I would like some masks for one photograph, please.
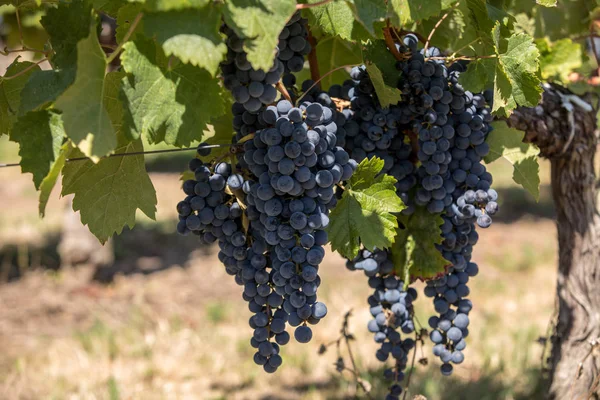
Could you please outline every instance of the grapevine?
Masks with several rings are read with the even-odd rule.
[[[478,241],[474,223],[485,229],[498,209],[497,194],[490,186],[491,176],[480,162],[490,149],[485,142],[491,117],[484,95],[468,92],[458,82],[463,66],[457,63],[448,68],[443,60],[427,60],[442,54],[435,46],[418,51],[416,36],[409,34],[394,49],[404,57],[394,65],[398,73],[397,86],[402,92],[401,101],[388,107],[382,106],[365,66],[352,68],[349,80],[322,92],[311,79],[301,83],[299,92],[291,73],[310,50],[304,25],[297,12],[281,33],[275,62],[269,71],[253,70],[248,62],[242,40],[226,26],[228,57],[221,67],[225,86],[233,93],[233,127],[237,133],[234,141],[243,141],[237,165],[217,163],[212,174],[208,167],[192,159],[190,166],[197,180],[183,183],[188,198],[178,205],[180,234],[190,230],[209,243],[219,239],[220,258],[228,271],[244,289],[242,294],[254,316],[249,320],[254,333],[250,344],[258,350],[253,359],[268,372],[275,372],[282,363],[279,346],[289,342],[286,324],[295,327],[294,336],[299,343],[309,342],[313,336],[309,325],[318,323],[327,313],[327,307],[316,299],[320,279],[318,269],[325,253],[322,246],[328,243],[329,212],[338,202],[334,187],[350,180],[359,163],[374,157],[383,160],[382,173],[389,173],[395,180],[397,193],[406,205],[402,215],[411,216],[418,207],[442,217],[441,234],[444,240],[437,249],[448,262],[443,276],[427,281],[426,296],[432,297],[437,315],[429,319],[434,354],[442,360],[441,373],[452,374],[452,364],[463,363],[471,306],[467,283],[479,270],[471,260],[472,247]],[[375,357],[384,363],[391,354],[395,363],[384,375],[393,381],[388,398],[397,398],[403,390],[400,386],[415,340],[406,336],[415,332],[413,305],[418,293],[398,276],[390,250],[364,248],[357,258],[348,261],[348,268],[364,270],[375,293],[368,300],[373,319],[368,326],[380,348]],[[277,100],[275,85],[281,78],[297,105],[284,98]],[[222,193],[226,186],[232,194],[240,197],[245,209]],[[246,177],[231,172],[233,168],[241,169]]]
[[[429,347],[442,376],[449,376],[462,365],[468,340],[477,340],[469,330],[477,318],[469,286],[480,270],[472,254],[482,232],[491,227],[502,202],[487,164],[503,157],[511,163],[514,181],[539,197],[539,149],[527,123],[516,129],[510,113],[539,105],[546,82],[582,83],[583,57],[556,55],[557,48],[576,53],[573,41],[557,44],[555,33],[537,32],[540,8],[557,6],[541,0],[536,7],[488,4],[483,0],[447,2],[374,0],[370,7],[363,2],[272,0],[169,3],[165,2],[107,3],[77,0],[68,3],[10,2],[16,17],[14,48],[0,51],[3,58],[28,53],[33,61],[15,57],[0,81],[0,132],[19,144],[20,163],[2,163],[0,167],[21,166],[22,172],[32,172],[42,215],[53,187],[61,181],[63,195],[74,194],[73,207],[102,243],[134,223],[137,209],[154,219],[158,200],[143,162],[145,155],[175,151],[195,150],[182,180],[175,232],[195,238],[200,245],[218,247],[218,258],[249,309],[247,338],[255,365],[271,374],[285,365],[285,348],[291,342],[310,343],[323,318],[343,310],[327,309],[321,289],[327,247],[345,259],[347,270],[362,271],[371,293],[363,302],[372,317],[365,327],[378,347],[372,357],[383,365],[388,400],[407,397],[417,346]],[[574,139],[577,109],[589,112],[593,107],[565,91],[558,91],[571,131],[559,155],[566,157]],[[47,41],[41,46],[28,44],[21,22],[26,13],[34,13]],[[415,316],[423,300],[435,310],[423,327]],[[350,371],[363,391],[368,392],[355,363],[349,369],[338,358],[337,371]],[[595,17],[590,13],[591,24],[572,37],[596,38]],[[117,27],[108,40],[99,38],[100,19]],[[347,311],[341,337],[350,348]],[[424,282],[424,296],[419,296],[414,283]],[[144,151],[145,145],[171,147]]]

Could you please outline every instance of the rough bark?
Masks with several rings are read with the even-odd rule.
[[[555,86],[546,88],[541,105],[534,108],[520,108],[509,119],[509,124],[516,128],[526,131],[526,139],[540,147],[541,155],[549,159],[551,163],[553,196],[556,209],[559,250],[558,278],[556,291],[558,310],[558,316],[551,340],[552,349],[549,359],[549,398],[555,400],[600,398],[600,346],[595,343],[600,337],[600,218],[596,205],[596,179],[594,165],[594,158],[597,146],[596,110],[588,111],[574,104],[571,121],[568,111],[563,107],[561,94],[570,94],[564,89]]]

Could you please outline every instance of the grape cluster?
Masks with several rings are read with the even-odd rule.
[[[290,19],[280,34],[278,46],[279,52],[277,57],[285,65],[285,74],[294,76],[288,73],[300,72],[304,66],[304,59],[310,52],[312,48],[308,40],[307,20],[301,17],[301,12],[296,12]]]
[[[451,264],[447,274],[438,279],[428,282],[426,295],[433,298],[435,310],[439,315],[430,319],[431,333],[430,338],[435,343],[434,352],[443,362],[441,370],[444,375],[452,374],[452,363],[461,363],[464,358],[462,351],[466,345],[464,340],[468,334],[468,313],[473,305],[465,298],[469,295],[468,278],[477,275],[478,267],[471,260],[473,247],[478,241],[476,226],[487,228],[491,223],[491,216],[498,211],[497,194],[491,187],[492,177],[481,162],[490,150],[485,140],[491,128],[488,124],[492,118],[484,95],[467,92],[459,83],[460,74],[465,67],[457,62],[448,68],[441,60],[425,60],[425,56],[430,57],[440,54],[438,49],[431,48],[427,54],[415,50],[415,41],[411,39],[406,43],[411,49],[411,58],[405,63],[396,64],[403,73],[398,86],[403,91],[403,100],[400,107],[411,112],[411,130],[418,138],[419,149],[417,156],[420,163],[416,173],[418,181],[412,201],[418,206],[426,206],[431,213],[441,213],[444,222],[441,227],[443,242],[438,248]]]
[[[296,328],[294,335],[297,341],[305,343],[311,340],[312,332],[307,324],[316,324],[327,312],[325,305],[317,301],[316,293],[320,283],[318,268],[325,254],[323,246],[328,241],[325,229],[329,223],[328,212],[337,202],[334,192],[334,186],[352,175],[356,164],[341,147],[336,147],[336,127],[331,109],[305,100],[297,109],[288,100],[282,100],[266,109],[265,116],[275,122],[275,127],[256,132],[255,137],[244,144],[244,160],[249,169],[259,180],[255,183],[244,186],[248,206],[247,213],[251,228],[268,246],[271,260],[273,291],[283,297],[283,309],[289,316],[288,323]]]
[[[462,352],[466,346],[465,339],[468,335],[469,320],[468,315],[472,308],[472,302],[466,298],[469,294],[468,282],[470,277],[476,276],[478,272],[477,264],[470,262],[460,270],[454,265],[453,271],[439,279],[426,282],[425,295],[433,298],[434,307],[439,316],[432,316],[429,320],[429,324],[432,329],[430,333],[430,339],[434,344],[433,353],[442,360],[441,372],[445,375],[451,375],[453,368],[452,363],[459,364],[463,362],[464,356]]]
[[[240,104],[244,110],[251,114],[256,114],[267,105],[273,103],[276,99],[278,95],[275,86],[280,79],[285,69],[284,65],[277,56],[274,61],[273,65],[269,71],[257,70],[253,68],[247,58],[247,54],[243,48],[244,41],[236,35],[234,31],[225,26],[223,30],[227,37],[227,41],[228,53],[225,61],[221,63],[221,69],[223,77],[224,86],[231,92],[236,103]],[[239,113],[234,112],[234,116],[244,115]],[[239,106],[236,111],[242,110]],[[252,125],[251,122],[246,125]]]
[[[491,224],[491,217],[498,211],[497,194],[491,187],[492,177],[481,162],[490,150],[485,140],[491,129],[492,116],[487,105],[490,99],[488,94],[474,94],[464,89],[458,81],[465,66],[459,62],[447,67],[443,60],[430,60],[442,54],[439,49],[417,50],[417,38],[408,34],[398,50],[406,55],[406,60],[397,62],[396,67],[401,72],[397,86],[402,92],[402,101],[384,110],[380,105],[367,72],[362,66],[351,70],[351,78],[342,85],[329,88],[331,96],[350,101],[351,112],[343,114],[358,125],[358,131],[345,130],[344,147],[357,161],[375,156],[385,160],[384,171],[397,179],[397,192],[408,208],[402,212],[409,215],[418,207],[424,207],[432,214],[441,215],[443,222],[441,229],[443,243],[437,247],[450,264],[444,277],[428,282],[426,294],[433,298],[436,311],[439,315],[429,320],[432,327],[431,339],[435,342],[434,354],[442,359],[442,372],[447,375],[452,372],[451,363],[462,362],[471,302],[465,298],[469,295],[467,280],[478,273],[477,265],[471,262],[472,250],[479,237],[475,227],[488,228]]]
[[[220,249],[218,256],[228,274],[235,276],[236,283],[244,287],[242,296],[248,303],[249,309],[253,314],[248,323],[254,331],[251,344],[257,351],[254,356],[254,361],[270,373],[275,372],[282,363],[279,346],[289,342],[291,336],[285,330],[289,315],[283,308],[283,296],[272,289],[274,274],[270,263],[267,243],[255,232],[245,230],[243,222],[243,210],[238,199],[244,198],[244,188],[251,186],[252,182],[244,179],[242,175],[232,172],[231,166],[223,162],[216,164],[213,171],[198,159],[192,159],[189,167],[195,174],[195,180],[184,181],[183,188],[188,197],[177,205],[180,221],[177,227],[179,233],[184,234],[191,232],[200,236],[201,242],[209,244],[217,241]],[[320,303],[316,303],[313,307],[316,313],[323,312]],[[205,151],[199,148],[199,154]]]
[[[184,235],[191,232],[201,237],[202,241],[206,243],[214,243],[217,239],[225,241],[245,251],[244,245],[246,241],[245,235],[241,232],[239,223],[242,215],[242,210],[240,205],[233,196],[226,194],[226,188],[232,191],[241,189],[244,182],[242,175],[232,172],[231,165],[223,162],[217,164],[212,171],[198,159],[191,160],[189,167],[195,174],[195,180],[186,180],[183,184],[183,190],[187,197],[176,205],[179,216],[177,231]]]
[[[345,132],[345,147],[358,162],[366,158],[377,157],[384,161],[383,171],[397,179],[396,187],[400,195],[404,197],[417,183],[414,164],[411,158],[412,148],[406,133],[411,113],[399,106],[393,104],[388,108],[381,107],[375,93],[373,85],[364,67],[354,67],[351,72],[351,80],[347,80],[341,87],[331,87],[332,96],[341,95],[342,99],[350,101],[353,112],[350,116],[353,122]]]
[[[394,360],[394,368],[384,370],[384,377],[393,382],[385,400],[397,400],[402,392],[400,384],[404,377],[404,371],[408,362],[408,354],[415,345],[413,338],[402,338],[401,332],[407,335],[413,333],[415,329],[413,321],[413,302],[417,297],[417,291],[413,288],[404,291],[404,282],[394,275],[394,268],[389,251],[377,250],[372,252],[365,249],[361,251],[355,259],[346,263],[347,268],[351,270],[361,270],[369,277],[368,282],[374,293],[368,299],[371,315],[375,318],[369,321],[368,328],[374,335],[374,339],[380,346],[376,353],[377,360],[385,363],[391,355]]]
[[[470,220],[473,216],[480,227],[487,228],[491,223],[490,215],[485,208],[493,192],[488,193],[493,179],[482,163],[482,158],[488,154],[489,146],[485,141],[491,128],[488,123],[492,118],[484,96],[467,91],[459,84],[459,77],[464,67],[458,62],[447,68],[441,60],[425,60],[424,53],[413,51],[410,59],[405,63],[400,63],[396,65],[403,73],[399,85],[403,93],[403,102],[398,106],[412,115],[411,129],[418,138],[419,150],[416,155],[421,164],[417,171],[418,187],[414,197],[416,205],[425,206],[432,213],[440,213],[444,212],[456,215],[462,220]],[[479,200],[475,201],[470,194],[465,198],[466,191],[479,191]],[[489,209],[494,213],[498,210],[496,201]],[[437,54],[438,49],[432,48],[430,54]]]

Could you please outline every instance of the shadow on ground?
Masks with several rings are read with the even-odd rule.
[[[196,237],[191,235],[183,237],[171,231],[165,230],[163,225],[158,224],[137,225],[133,230],[125,229],[121,235],[115,236],[113,240],[114,262],[109,265],[97,265],[92,279],[99,282],[106,283],[112,282],[117,274],[127,275],[140,274],[146,275],[164,270],[173,267],[186,267],[187,262],[190,258],[192,252],[200,252],[200,255],[209,255],[216,251],[215,246],[201,246]],[[58,249],[61,237],[59,232],[45,237],[43,242],[32,242],[21,244],[5,244],[0,249],[0,282],[10,282],[18,279],[31,270],[40,268],[44,269],[57,270],[63,266]]]
[[[523,387],[516,386],[511,382],[506,382],[506,370],[502,366],[479,372],[467,379],[454,377],[442,377],[437,367],[431,366],[423,370],[417,369],[411,379],[412,383],[405,400],[411,400],[417,395],[423,395],[428,400],[542,400],[544,396],[544,384],[540,369],[529,369],[519,382],[527,382]],[[368,370],[360,376],[372,387],[369,397],[360,390],[355,394],[355,383],[348,380],[348,375],[333,374],[326,380],[310,382],[294,385],[283,385],[276,395],[265,395],[257,397],[257,400],[279,400],[294,399],[313,392],[328,393],[326,399],[331,400],[368,399],[385,399],[389,383],[381,379],[383,373],[383,369]],[[224,395],[214,400],[226,399],[253,384],[252,382],[244,382],[233,385],[221,384],[213,385],[213,389],[222,391]]]

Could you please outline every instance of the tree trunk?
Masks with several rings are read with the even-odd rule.
[[[559,260],[557,284],[557,294],[558,315],[551,341],[552,348],[549,360],[549,386],[548,398],[557,400],[599,398],[600,362],[600,316],[600,217],[596,205],[596,183],[594,160],[597,145],[596,128],[596,110],[588,110],[572,101],[573,110],[571,114],[563,105],[564,95],[571,95],[565,89],[554,86],[547,86],[541,104],[534,108],[519,108],[508,120],[510,126],[526,131],[526,140],[538,145],[542,156],[551,161],[552,191],[556,210],[559,247]]]

